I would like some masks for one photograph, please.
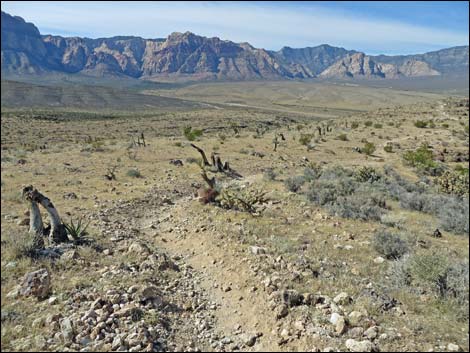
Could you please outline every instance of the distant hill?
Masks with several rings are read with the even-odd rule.
[[[276,52],[256,48],[247,43],[237,43],[217,38],[206,38],[189,32],[183,33],[174,32],[166,38],[148,39],[137,37],[123,36],[96,39],[42,35],[36,27],[20,18],[1,12],[1,63],[2,75],[46,75],[51,73],[82,74],[97,77],[128,77],[141,79],[190,80],[256,80],[261,79],[326,78],[380,79],[387,78],[422,77],[442,75],[456,75],[468,71],[469,46],[456,47],[418,55],[394,56],[369,56],[356,51],[324,45],[297,49],[286,47]]]
[[[12,81],[1,80],[1,103],[2,107],[11,108],[22,108],[26,107],[37,108],[67,108],[90,109],[124,109],[129,110],[166,109],[171,110],[200,108],[204,106],[199,103],[176,98],[169,98],[152,95],[141,94],[127,90],[114,89],[109,87],[78,85],[57,85],[51,86]]]

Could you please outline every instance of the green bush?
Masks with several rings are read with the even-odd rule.
[[[299,143],[302,145],[307,146],[311,141],[314,135],[312,134],[301,134],[300,138],[299,139]]]
[[[418,120],[414,122],[414,126],[418,128],[426,128],[428,124],[428,122],[426,121]]]
[[[139,170],[135,169],[130,169],[129,171],[128,169],[127,176],[137,178],[141,178],[142,176]]]
[[[362,152],[366,154],[367,155],[372,155],[374,151],[375,153],[376,148],[374,144],[370,142],[366,142],[364,145],[363,149],[362,147]]]
[[[359,123],[357,122],[352,122],[351,127],[353,129],[355,129],[359,127]]]
[[[405,164],[416,168],[421,171],[431,173],[433,169],[437,168],[438,164],[433,160],[433,153],[426,144],[422,144],[421,146],[414,151],[406,151],[403,156]]]
[[[191,126],[188,126],[184,128],[183,133],[187,140],[189,141],[193,141],[197,139],[198,137],[202,136],[203,132],[202,130],[198,130],[198,129],[193,130]]]
[[[379,129],[383,127],[383,125],[378,123],[376,123],[375,125],[374,123],[374,128],[375,128]]]
[[[389,143],[387,143],[384,147],[384,151],[388,153],[392,153],[393,151],[393,145]]]
[[[366,127],[369,127],[373,125],[373,122],[371,121],[366,121],[365,124]]]

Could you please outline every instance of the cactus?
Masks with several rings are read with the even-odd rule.
[[[357,181],[362,182],[366,182],[373,183],[379,180],[381,177],[376,171],[374,168],[365,166],[363,167],[357,171],[355,177]]]
[[[245,188],[241,189],[232,187],[233,188],[226,188],[222,189],[216,200],[218,201],[221,207],[229,209],[233,209],[241,211],[248,212],[252,214],[260,212],[259,206],[263,204],[267,203],[268,200],[265,196],[266,192],[261,190],[250,188]]]
[[[446,171],[440,176],[436,178],[436,183],[440,192],[448,194],[452,194],[460,196],[468,195],[469,191],[469,176],[468,172],[466,173],[461,173],[454,171]]]

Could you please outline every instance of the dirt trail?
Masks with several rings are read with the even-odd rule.
[[[194,229],[195,224],[189,224],[185,229],[185,224],[190,223],[184,217],[187,213],[189,199],[180,199],[163,214],[156,218],[147,218],[142,221],[142,228],[150,235],[155,233],[154,224],[158,223],[158,227],[161,232],[159,236],[155,237],[155,242],[158,247],[174,256],[180,256],[200,274],[198,285],[217,306],[214,313],[217,325],[216,330],[220,335],[241,344],[240,349],[252,351],[279,351],[281,347],[277,344],[278,338],[270,332],[277,326],[274,315],[268,305],[267,297],[255,276],[247,257],[246,249],[241,249],[239,244],[234,243],[215,231]],[[257,342],[252,345],[255,336]]]

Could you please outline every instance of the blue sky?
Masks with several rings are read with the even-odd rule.
[[[134,35],[149,38],[167,37],[168,33],[189,31],[209,37],[215,36],[237,42],[248,42],[256,47],[277,50],[283,46],[300,47],[328,44],[363,51],[369,54],[404,54],[419,53],[459,45],[469,45],[469,7],[467,1],[417,2],[365,2],[360,1],[276,2],[127,2],[53,2],[2,1],[2,10],[21,17],[37,26],[42,34],[54,34],[67,36],[106,37],[117,35]]]

